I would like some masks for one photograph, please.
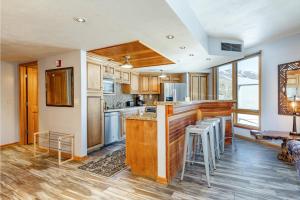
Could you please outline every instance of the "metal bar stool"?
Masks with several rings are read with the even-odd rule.
[[[214,146],[215,150],[215,152],[217,159],[220,159],[220,149],[219,140],[220,128],[219,130],[220,123],[220,119],[216,118],[211,118],[200,121],[197,121],[196,124],[202,125],[200,124],[207,125],[211,125],[213,130],[213,134],[210,135],[213,135],[209,138],[214,141],[212,144]],[[212,137],[214,138],[211,138]]]
[[[208,186],[209,188],[210,186],[210,182],[209,163],[209,151],[208,136],[210,127],[209,126],[189,125],[185,130],[185,137],[184,148],[183,163],[183,167],[181,176],[181,180],[183,180],[185,170],[185,166],[186,162],[191,162],[195,163],[202,164],[204,163],[205,167],[206,178]],[[192,160],[187,159],[187,154],[191,153],[190,152],[191,146],[189,140],[191,136],[196,136],[201,138],[202,144],[201,142],[203,151],[204,162],[203,162]]]
[[[225,141],[227,139],[226,136],[226,121],[230,120],[231,121],[231,125],[232,133],[231,135],[232,145],[234,141],[234,131],[233,122],[232,118],[233,119],[232,115],[228,115],[230,116],[217,116],[221,121],[221,134],[220,134],[222,138],[220,138],[220,149],[222,154],[224,153]],[[228,138],[230,138],[229,136]]]

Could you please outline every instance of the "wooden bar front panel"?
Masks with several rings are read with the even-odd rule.
[[[197,112],[193,111],[174,116],[169,118],[169,123],[168,127],[169,127],[168,148],[168,163],[167,163],[169,171],[167,169],[168,177],[169,182],[173,177],[175,177],[176,176],[178,171],[182,168],[182,162],[184,149],[185,131],[185,127],[192,124],[196,124],[195,123],[197,119]]]
[[[131,172],[135,175],[146,177],[156,180],[157,176],[157,122],[148,120],[138,120],[126,119],[126,160],[127,164],[131,167]]]

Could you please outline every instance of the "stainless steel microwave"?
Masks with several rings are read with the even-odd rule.
[[[116,90],[116,84],[114,79],[112,78],[104,78],[103,81],[103,93],[106,94],[115,94]]]

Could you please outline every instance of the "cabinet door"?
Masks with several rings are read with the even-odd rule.
[[[158,76],[150,76],[149,83],[149,89],[151,93],[157,93],[155,94],[159,93],[160,89],[159,83],[160,85],[159,78]]]
[[[89,149],[93,147],[96,147],[101,146],[104,144],[103,131],[103,101],[100,96],[88,96],[87,99],[87,145]]]
[[[201,76],[200,79],[200,100],[207,100],[207,76]]]
[[[138,93],[139,89],[139,78],[138,74],[131,73],[131,93]]]
[[[87,90],[92,91],[99,92],[97,91],[101,92],[101,66],[93,63],[89,63],[88,61],[87,66]]]
[[[140,79],[140,91],[143,93],[148,93],[149,91],[149,76],[141,76]]]
[[[114,77],[115,77],[116,82],[121,83],[122,81],[122,71],[118,69],[115,69]]]
[[[114,71],[115,71],[114,67],[108,66],[104,66],[104,73],[111,75],[114,75]]]
[[[200,100],[200,97],[199,92],[200,94],[200,89],[199,84],[200,86],[199,76],[191,76],[191,100]]]
[[[122,72],[122,82],[125,83],[130,84],[130,72]]]

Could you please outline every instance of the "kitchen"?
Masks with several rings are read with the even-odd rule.
[[[149,51],[157,56],[159,54],[139,41],[138,41],[90,51],[87,56],[87,78],[88,92],[87,99],[88,105],[87,130],[88,152],[92,152],[110,144],[124,140],[126,137],[126,118],[130,116],[156,113],[156,106],[158,101],[188,101],[203,100],[208,98],[208,91],[207,87],[208,81],[208,73],[165,73],[162,71],[138,72],[136,67],[140,64],[134,56],[143,54],[132,51],[132,49],[139,47],[138,52],[141,52],[141,46],[144,52],[147,51],[146,58],[143,58],[142,67],[148,66],[170,63],[171,61],[162,56],[155,65],[149,56]],[[125,49],[121,57],[119,62],[112,60],[113,56],[108,55],[108,51],[115,52],[119,49]],[[135,67],[132,69],[125,65],[132,63]],[[132,55],[131,59],[124,54]],[[146,64],[147,57],[151,60]],[[131,49],[132,53],[127,51]]]

